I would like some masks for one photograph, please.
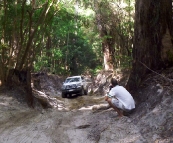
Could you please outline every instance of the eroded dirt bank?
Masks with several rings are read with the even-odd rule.
[[[8,91],[1,88],[0,92],[0,141],[3,143],[44,143],[118,143],[169,143],[173,142],[173,93],[170,82],[166,79],[162,79],[159,75],[151,74],[146,79],[139,89],[134,94],[137,105],[135,113],[127,117],[118,118],[116,113],[111,108],[106,108],[106,104],[103,99],[103,96],[99,95],[95,96],[74,96],[76,97],[62,99],[58,93],[53,97],[57,96],[57,99],[62,101],[63,105],[53,109],[43,109],[37,105],[35,109],[28,108],[23,99],[17,97],[22,97],[21,93],[14,90],[16,89]],[[171,79],[172,69],[159,73]]]

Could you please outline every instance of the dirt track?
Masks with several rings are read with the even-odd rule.
[[[152,110],[146,114],[144,112],[138,113],[138,116],[134,115],[127,117],[118,118],[116,113],[112,109],[102,110],[91,110],[93,107],[93,104],[96,109],[98,104],[103,105],[104,101],[102,97],[98,97],[90,96],[90,98],[87,96],[77,97],[69,99],[62,99],[67,108],[59,110],[58,108],[44,110],[40,108],[32,109],[27,108],[27,105],[18,101],[12,97],[8,95],[1,95],[0,98],[1,103],[0,104],[1,108],[0,119],[0,139],[2,143],[45,143],[76,143],[80,142],[87,143],[118,143],[122,142],[127,143],[146,143],[150,142],[169,143],[173,141],[173,139],[170,135],[172,134],[171,126],[173,125],[173,121],[169,121],[169,127],[166,122],[166,121],[172,117],[172,113],[171,110],[166,112],[160,116],[161,108],[159,105]],[[170,127],[169,134],[164,131]],[[164,103],[160,105],[164,108]],[[168,96],[166,100],[172,96]],[[172,102],[170,107],[173,107]],[[165,124],[165,127],[161,126]]]
[[[116,113],[111,109],[101,108],[106,106],[103,96],[79,96],[62,99],[59,95],[55,95],[57,99],[62,101],[65,106],[52,109],[43,109],[38,105],[33,109],[28,108],[22,94],[14,89],[9,91],[9,90],[0,89],[0,143],[72,143],[173,143],[173,101],[172,103],[173,96],[173,92],[169,86],[162,86],[166,83],[159,77],[155,77],[152,75],[146,78],[146,82],[136,91],[135,95],[137,103],[136,110],[131,116],[127,117],[118,118]]]
[[[1,111],[1,115],[3,115],[6,117],[1,121],[0,128],[0,140],[4,143],[24,143],[24,142],[28,143],[32,142],[37,143],[65,143],[69,142],[74,143],[80,142],[89,143],[94,142],[92,143],[99,142],[111,142],[115,142],[115,137],[120,140],[129,140],[128,138],[134,134],[136,137],[136,132],[133,131],[134,125],[129,123],[132,121],[127,119],[128,123],[126,123],[126,118],[124,117],[120,120],[118,120],[117,115],[114,111],[110,110],[105,110],[95,111],[91,110],[91,105],[86,105],[85,107],[81,108],[77,106],[80,110],[75,109],[75,104],[78,105],[77,101],[87,97],[78,97],[80,98],[68,99],[64,102],[70,102],[69,107],[74,110],[68,111],[60,111],[57,109],[39,110],[31,109],[23,110],[19,109],[23,107],[19,104],[18,109],[12,106],[8,110],[9,106],[5,106]],[[126,124],[127,132],[122,130],[123,127],[120,126],[120,123]],[[114,138],[111,139],[109,138],[110,134]],[[129,134],[131,131],[131,135],[127,136],[124,134]],[[5,113],[2,111],[5,111],[5,107],[7,109]],[[100,134],[105,133],[102,135]],[[113,136],[111,134],[115,135]]]

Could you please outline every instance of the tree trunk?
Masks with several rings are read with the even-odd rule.
[[[26,94],[27,99],[27,102],[29,107],[34,107],[33,104],[33,97],[31,85],[31,73],[29,69],[25,72],[27,72],[26,75],[26,84],[25,88],[27,96]]]
[[[8,85],[6,86],[10,88],[8,89],[10,89],[16,86],[20,86],[21,89],[25,89],[24,90],[26,94],[26,99],[29,107],[33,107],[33,98],[31,84],[31,73],[29,69],[20,71],[15,69],[10,69],[9,72],[7,79],[6,85]]]
[[[156,70],[162,68],[164,64],[164,62],[168,60],[168,58],[164,59],[163,58],[163,53],[165,54],[167,52],[163,52],[166,46],[163,43],[163,38],[164,40],[166,34],[169,33],[172,35],[172,27],[171,29],[172,21],[172,1],[170,0],[164,1],[166,0],[144,0],[146,1],[141,0],[137,0],[136,2],[135,23],[133,56],[134,61],[133,62],[131,76],[130,74],[129,80],[127,84],[127,88],[130,90],[136,89],[144,78],[145,78],[146,74],[153,70]],[[170,43],[169,49],[171,53],[173,58],[172,46],[171,42]],[[173,63],[173,61],[169,60],[170,63]],[[169,41],[171,41],[171,35],[169,40]]]
[[[104,57],[104,68],[106,71],[111,70],[113,70],[113,57],[114,53],[112,51],[111,46],[106,42],[108,41],[103,41],[102,46]]]
[[[105,14],[103,9],[105,9],[107,7],[108,3],[104,6],[103,4],[102,6],[102,2],[96,2],[95,5],[96,17],[98,32],[99,30],[100,37],[102,40],[102,46],[103,58],[104,66],[104,70],[108,71],[109,70],[113,70],[114,66],[114,60],[115,48],[114,50],[115,41],[114,32],[112,32],[114,28],[113,27],[115,26],[110,26],[110,22],[109,24],[108,19],[110,19],[109,15],[103,15]],[[108,28],[106,27],[110,27],[110,29]]]
[[[22,53],[21,59],[18,59],[17,65],[17,69],[22,69],[24,66],[27,67],[27,65],[25,65],[26,59],[27,61],[28,54],[30,51],[31,45],[34,37],[38,30],[38,27],[43,24],[43,23],[46,18],[48,12],[53,3],[53,1],[49,6],[48,2],[46,2],[43,10],[40,16],[34,29],[31,29],[30,27],[30,32],[28,40],[26,46],[24,53],[23,55]],[[32,16],[32,11],[31,14]]]
[[[108,71],[109,70],[113,70],[114,66],[114,59],[115,51],[114,47],[115,39],[113,33],[110,32],[110,34],[108,34],[109,32],[104,25],[105,24],[103,24],[100,22],[98,22],[98,24],[100,36],[101,39],[105,39],[102,42],[102,49],[104,61],[104,70]],[[100,21],[100,17],[98,16],[97,15],[98,21]],[[110,37],[112,38],[109,38]]]

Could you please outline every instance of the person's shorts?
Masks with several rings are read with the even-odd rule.
[[[118,102],[120,101],[115,98],[112,98],[111,100],[112,104],[118,108],[123,110],[125,111],[128,110],[124,108],[126,107],[120,102]]]

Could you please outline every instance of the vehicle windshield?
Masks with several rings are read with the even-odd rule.
[[[78,77],[74,77],[76,78],[67,78],[65,82],[65,83],[76,82],[80,81],[80,78]]]

